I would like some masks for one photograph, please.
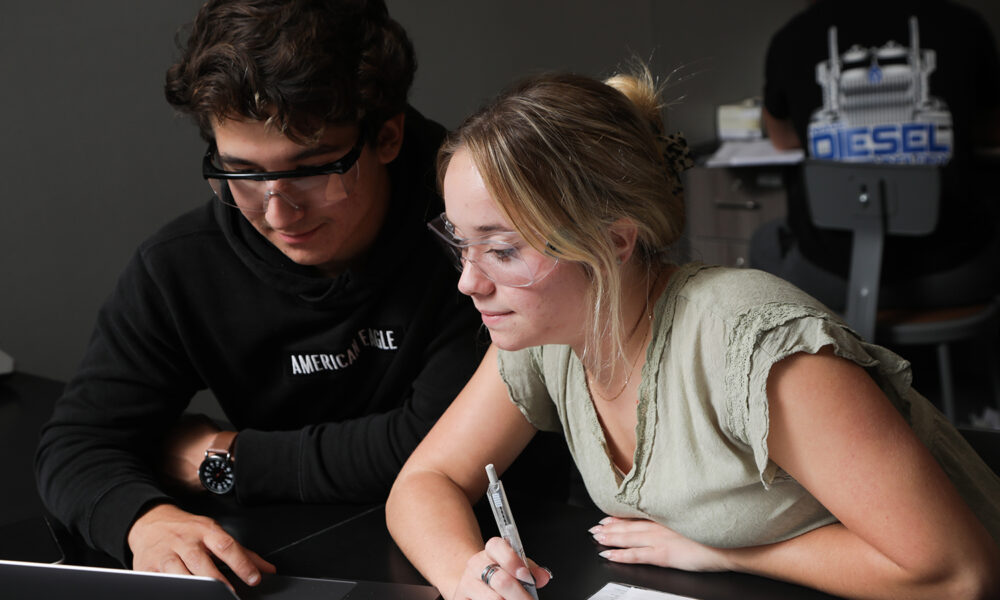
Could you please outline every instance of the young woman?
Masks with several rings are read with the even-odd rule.
[[[659,97],[647,73],[600,82],[568,75],[545,76],[524,81],[468,120],[446,143],[439,156],[447,212],[433,226],[451,248],[463,271],[458,288],[472,298],[494,343],[474,377],[403,467],[387,505],[389,530],[408,557],[446,598],[529,598],[517,580],[547,584],[551,574],[533,564],[527,574],[508,545],[496,537],[484,545],[469,503],[485,492],[487,462],[505,469],[537,430],[562,430],[593,501],[609,515],[591,530],[610,561],[651,564],[689,570],[738,570],[796,582],[844,596],[874,598],[978,598],[997,594],[1000,575],[1000,481],[933,407],[910,386],[909,364],[888,350],[863,341],[815,300],[783,281],[761,272],[669,263],[666,253],[684,226],[676,143],[662,134]]]

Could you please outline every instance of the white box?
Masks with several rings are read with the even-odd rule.
[[[744,103],[731,105],[720,105],[717,110],[717,117],[718,139],[723,140],[749,140],[762,138],[761,115],[761,106],[753,103]]]

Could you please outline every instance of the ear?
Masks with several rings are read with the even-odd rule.
[[[375,150],[376,156],[381,164],[388,164],[396,158],[401,148],[403,140],[404,130],[405,114],[401,112],[387,120],[383,123],[377,135],[375,142]]]
[[[609,232],[612,243],[614,244],[619,263],[623,264],[627,262],[634,252],[638,235],[638,227],[631,219],[621,218],[610,225]]]

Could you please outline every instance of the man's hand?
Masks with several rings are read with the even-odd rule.
[[[170,430],[165,437],[160,471],[165,479],[165,484],[177,488],[181,491],[194,493],[204,491],[198,475],[199,468],[205,456],[205,452],[220,429],[209,419],[203,415],[184,415]]]
[[[133,555],[133,566],[134,570],[175,574],[189,574],[212,577],[223,582],[232,589],[231,584],[217,567],[215,561],[219,560],[226,565],[242,580],[252,587],[260,582],[261,573],[275,573],[275,567],[254,552],[242,546],[210,518],[194,515],[168,504],[162,504],[154,507],[137,519],[128,534],[127,541]]]

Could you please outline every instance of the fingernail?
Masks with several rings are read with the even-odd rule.
[[[593,537],[598,543],[604,544],[606,538],[605,534],[597,533],[593,535]]]
[[[540,567],[548,574],[550,582],[552,580],[554,576],[552,572],[549,568],[545,567]]]
[[[515,577],[522,582],[526,582],[533,583],[534,580],[529,571],[526,567],[519,567],[515,573]]]
[[[248,578],[248,584],[252,586],[252,585],[256,585],[260,579],[260,575],[256,573],[252,573]]]
[[[605,525],[609,523],[613,518],[609,516],[604,518],[599,521],[600,524]]]
[[[589,531],[588,532],[593,534],[598,532],[602,530],[600,525],[596,525],[587,530]]]
[[[601,557],[606,559],[610,557],[611,550],[606,550],[598,553]]]

